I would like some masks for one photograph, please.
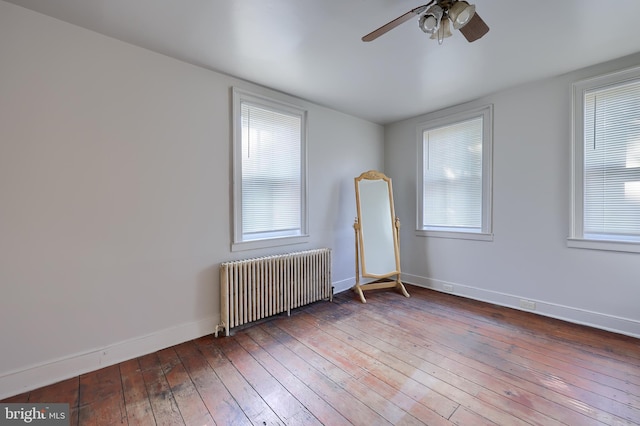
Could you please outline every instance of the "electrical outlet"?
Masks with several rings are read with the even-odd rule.
[[[533,301],[528,300],[524,299],[520,299],[520,307],[524,309],[531,310],[535,310],[536,308],[536,303]]]
[[[453,292],[454,290],[454,288],[452,284],[443,284],[443,291],[449,292]]]

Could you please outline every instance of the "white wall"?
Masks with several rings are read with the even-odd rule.
[[[0,1],[0,290],[0,398],[75,375],[212,332],[219,319],[218,263],[228,260],[317,247],[333,248],[333,277],[337,292],[352,286],[354,272],[353,225],[355,210],[353,179],[364,170],[383,168],[383,127],[123,43]],[[310,244],[268,250],[230,253],[230,90],[233,85],[301,105],[309,110]]]
[[[402,266],[406,281],[441,290],[444,284],[453,284],[455,294],[517,308],[521,298],[535,301],[538,313],[640,337],[640,258],[638,254],[567,248],[566,241],[569,232],[571,161],[571,98],[573,82],[590,76],[639,64],[640,54],[598,66],[507,90],[470,103],[470,107],[494,103],[493,210],[494,242],[419,237],[415,236],[417,125],[429,118],[429,114],[386,126],[385,171],[393,178],[397,211],[403,224],[401,239]]]

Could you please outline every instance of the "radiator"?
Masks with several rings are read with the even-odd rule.
[[[221,301],[221,323],[216,327],[215,334],[216,338],[220,329],[224,328],[228,337],[231,328],[285,312],[289,315],[292,309],[323,299],[332,300],[331,262],[331,250],[326,248],[221,263],[220,269]]]

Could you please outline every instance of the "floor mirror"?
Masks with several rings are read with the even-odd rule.
[[[370,170],[355,178],[355,187],[357,214],[354,225],[355,234],[356,282],[353,289],[358,295],[363,303],[367,303],[363,292],[367,290],[389,288],[397,288],[404,296],[410,297],[401,280],[399,244],[399,233],[400,223],[395,214],[391,179],[382,173],[374,170]]]

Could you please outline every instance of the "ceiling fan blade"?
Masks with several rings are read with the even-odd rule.
[[[374,40],[392,29],[409,20],[415,16],[421,14],[428,6],[432,4],[435,0],[433,0],[427,4],[413,9],[401,16],[391,21],[368,34],[362,37],[362,41],[368,42]]]
[[[489,27],[487,25],[480,17],[476,12],[474,14],[467,24],[464,27],[460,28],[460,32],[464,35],[468,42],[472,42],[477,40],[483,36],[489,31]]]

